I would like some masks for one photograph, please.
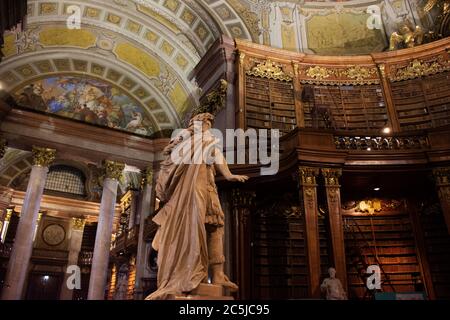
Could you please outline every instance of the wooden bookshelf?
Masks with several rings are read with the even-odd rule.
[[[253,242],[254,242],[253,250],[254,268],[253,273],[254,291],[254,296],[260,299],[273,299],[304,298],[308,297],[307,266],[305,247],[304,222],[303,217],[287,218],[276,216],[265,217],[257,216],[254,222]]]
[[[412,130],[425,129],[443,126],[450,124],[450,72],[444,72],[425,77],[395,82],[391,83],[393,101],[396,109],[401,129],[404,130]]]
[[[388,118],[386,107],[381,87],[380,85],[375,84],[373,85],[353,85],[343,86],[321,85],[308,85],[312,95],[302,101],[305,121],[305,127],[318,128],[330,128],[338,130],[380,130],[386,125]],[[326,112],[328,121],[323,117]]]
[[[409,292],[416,291],[416,281],[423,283],[421,276],[415,241],[411,221],[409,215],[405,213],[396,215],[382,216],[344,216],[345,236],[345,241],[347,260],[347,269],[349,292],[349,297],[360,298],[364,297],[366,289],[365,285],[359,276],[357,271],[351,263],[352,260],[350,254],[355,247],[361,247],[366,260],[367,265],[381,265],[388,277],[382,274],[382,290],[385,292]],[[361,232],[354,228],[356,222],[359,225]],[[378,264],[376,256],[378,256]]]
[[[294,96],[294,90],[292,82],[283,81],[258,77],[250,75],[245,75],[245,119],[247,128],[262,129],[280,129],[280,135],[286,134],[296,128],[296,118]]]

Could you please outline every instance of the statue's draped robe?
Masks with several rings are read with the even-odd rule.
[[[159,227],[152,246],[158,251],[158,289],[146,299],[165,299],[170,294],[178,294],[191,291],[197,287],[201,282],[207,279],[208,267],[207,237],[205,227],[207,208],[211,206],[211,183],[210,179],[212,167],[204,163],[198,164],[174,164],[170,156],[173,146],[169,145],[165,150],[166,157],[162,164],[156,187],[157,195],[161,202],[166,202],[164,206],[153,219]],[[201,142],[196,145],[196,149],[192,148],[193,156],[198,158],[205,149],[211,144],[211,140]],[[188,138],[176,147],[191,143]],[[191,156],[191,153],[184,156]],[[199,148],[200,144],[204,148]]]

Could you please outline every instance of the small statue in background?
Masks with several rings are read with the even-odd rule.
[[[398,32],[394,32],[390,37],[390,45],[389,50],[395,50],[405,48],[410,48],[414,47],[423,43],[425,33],[421,27],[417,26],[413,27],[411,23],[407,22],[400,27]]]
[[[115,293],[113,299],[116,300],[127,300],[128,292],[128,267],[126,263],[122,264],[118,272],[117,277],[116,288]]]
[[[326,295],[326,299],[329,300],[347,300],[347,295],[344,289],[340,280],[336,278],[336,270],[332,267],[328,268],[329,278],[324,279],[320,287],[322,292]]]

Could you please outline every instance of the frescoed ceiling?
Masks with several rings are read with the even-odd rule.
[[[402,21],[409,20],[426,28],[432,18],[422,10],[424,0],[365,0],[331,1],[288,0],[280,1],[256,0],[34,0],[28,0],[28,29],[24,32],[11,32],[6,34],[3,52],[5,56],[0,65],[0,80],[5,90],[15,94],[21,93],[26,86],[52,78],[64,76],[81,79],[97,79],[121,91],[145,111],[152,132],[179,127],[183,122],[186,112],[197,103],[199,93],[194,80],[190,80],[189,74],[214,41],[222,34],[284,49],[315,54],[362,54],[383,50],[387,45],[387,35],[394,31]],[[379,5],[384,24],[377,30],[369,30],[366,25],[369,15],[366,11],[369,5]],[[81,30],[67,29],[67,8],[72,5],[79,6],[81,14]]]

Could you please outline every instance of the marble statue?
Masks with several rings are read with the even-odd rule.
[[[183,130],[174,138],[170,142],[163,152],[165,158],[162,163],[156,186],[156,194],[163,206],[152,220],[159,226],[152,245],[158,252],[158,270],[157,281],[158,289],[145,299],[149,300],[170,298],[169,295],[186,294],[194,290],[202,283],[207,283],[209,278],[208,270],[211,271],[210,279],[212,284],[222,285],[232,290],[238,290],[237,286],[228,279],[224,272],[224,265],[225,259],[223,251],[224,221],[224,214],[221,207],[215,181],[216,169],[227,181],[246,182],[247,176],[235,175],[231,173],[220,149],[216,146],[217,140],[209,130],[213,124],[214,116],[210,113],[203,111],[191,118],[188,128]],[[174,160],[174,154],[189,149],[180,159]],[[197,143],[198,132],[200,132],[200,143]],[[209,157],[204,157],[206,151]]]
[[[320,287],[322,292],[326,295],[326,299],[329,300],[347,300],[347,297],[346,293],[343,288],[342,284],[340,280],[336,278],[336,270],[332,267],[328,269],[329,277],[325,279],[322,283]]]

